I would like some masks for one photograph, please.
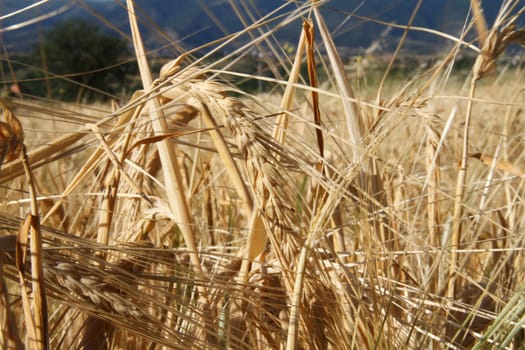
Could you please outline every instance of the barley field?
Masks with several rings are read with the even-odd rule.
[[[462,32],[452,37],[436,31],[429,34],[446,39],[450,46],[431,62],[392,79],[391,75],[406,39],[403,34],[381,68],[379,78],[367,80],[367,61],[350,71],[338,51],[321,11],[324,1],[295,2],[291,9],[253,20],[242,31],[165,61],[160,71],[153,71],[143,44],[133,1],[128,0],[129,26],[142,86],[124,101],[101,103],[69,103],[20,95],[2,98],[0,193],[0,347],[8,349],[525,349],[524,203],[521,197],[524,181],[525,84],[522,54],[516,63],[505,59],[508,48],[525,44],[522,1],[504,1],[495,22],[489,26],[479,10],[481,2],[471,0],[473,11]],[[235,69],[250,47],[260,47],[273,53],[269,75],[246,74]],[[273,36],[280,26],[293,26],[300,38],[289,51]],[[272,89],[259,93],[244,91],[230,82],[241,79],[260,80]],[[461,51],[473,56],[472,65],[460,73],[455,66]],[[213,54],[226,49],[231,53],[217,60]],[[407,22],[402,33],[412,30]]]

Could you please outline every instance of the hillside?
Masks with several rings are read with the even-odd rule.
[[[144,28],[146,41],[155,48],[166,44],[167,40],[160,32],[187,48],[198,46],[239,30],[244,26],[235,11],[241,14],[246,23],[252,23],[254,18],[259,18],[278,8],[285,14],[296,9],[298,5],[291,2],[287,4],[282,0],[255,0],[250,2],[217,0],[183,1],[161,0],[136,0]],[[127,16],[123,2],[107,0],[86,0],[82,1],[56,0],[44,4],[22,14],[11,16],[2,21],[3,40],[10,52],[24,51],[35,45],[38,39],[53,23],[74,17],[78,17],[100,22],[107,28],[109,23],[128,34]],[[330,28],[335,29],[334,37],[338,46],[350,48],[367,47],[386,27],[358,17],[362,16],[399,24],[406,24],[417,2],[413,0],[396,0],[385,2],[381,0],[331,0],[322,7]],[[468,14],[468,0],[425,0],[414,21],[414,25],[438,30],[453,34],[457,34]],[[438,40],[430,40],[427,34],[415,33],[409,37],[409,48],[430,52],[442,48],[443,43]],[[0,13],[7,14],[34,3],[33,1],[5,0],[0,3]],[[279,30],[278,38],[284,42],[295,42],[299,23],[289,25]],[[484,4],[487,17],[491,22],[502,1],[491,1]],[[40,16],[44,19],[36,23],[16,29],[26,21],[30,21]],[[388,35],[396,38],[403,32],[395,28]]]

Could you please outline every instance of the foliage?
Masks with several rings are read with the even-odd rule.
[[[84,99],[103,99],[114,94],[120,93],[127,73],[131,66],[124,63],[129,56],[129,51],[126,41],[105,32],[103,28],[94,23],[76,19],[72,19],[67,21],[58,23],[45,34],[44,41],[35,51],[36,66],[42,66],[49,73],[48,78],[52,79],[51,88],[51,97],[69,101],[78,101]]]

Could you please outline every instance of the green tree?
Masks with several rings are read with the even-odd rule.
[[[126,41],[105,32],[103,28],[94,23],[76,19],[72,19],[67,21],[58,23],[46,33],[41,44],[37,49],[35,55],[40,65],[49,73],[51,92],[52,97],[64,100],[104,99],[111,95],[121,93],[126,74],[130,70],[130,65],[124,63],[129,56],[129,50]],[[62,77],[57,80],[56,76]]]

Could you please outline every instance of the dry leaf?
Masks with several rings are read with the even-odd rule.
[[[27,216],[26,218],[20,227],[19,230],[16,243],[16,265],[19,271],[24,272],[24,268],[26,261],[29,237],[29,233],[31,224],[31,216]]]
[[[3,110],[3,117],[5,122],[0,121],[0,165],[5,162],[8,162],[18,158],[22,150],[24,136],[21,124],[4,102],[5,101],[0,100],[0,105]]]
[[[507,172],[512,175],[517,176],[521,176],[524,174],[521,169],[506,161],[495,159],[495,168],[499,170]],[[467,156],[478,159],[483,163],[488,166],[492,166],[494,161],[494,157],[480,153],[474,153]]]

